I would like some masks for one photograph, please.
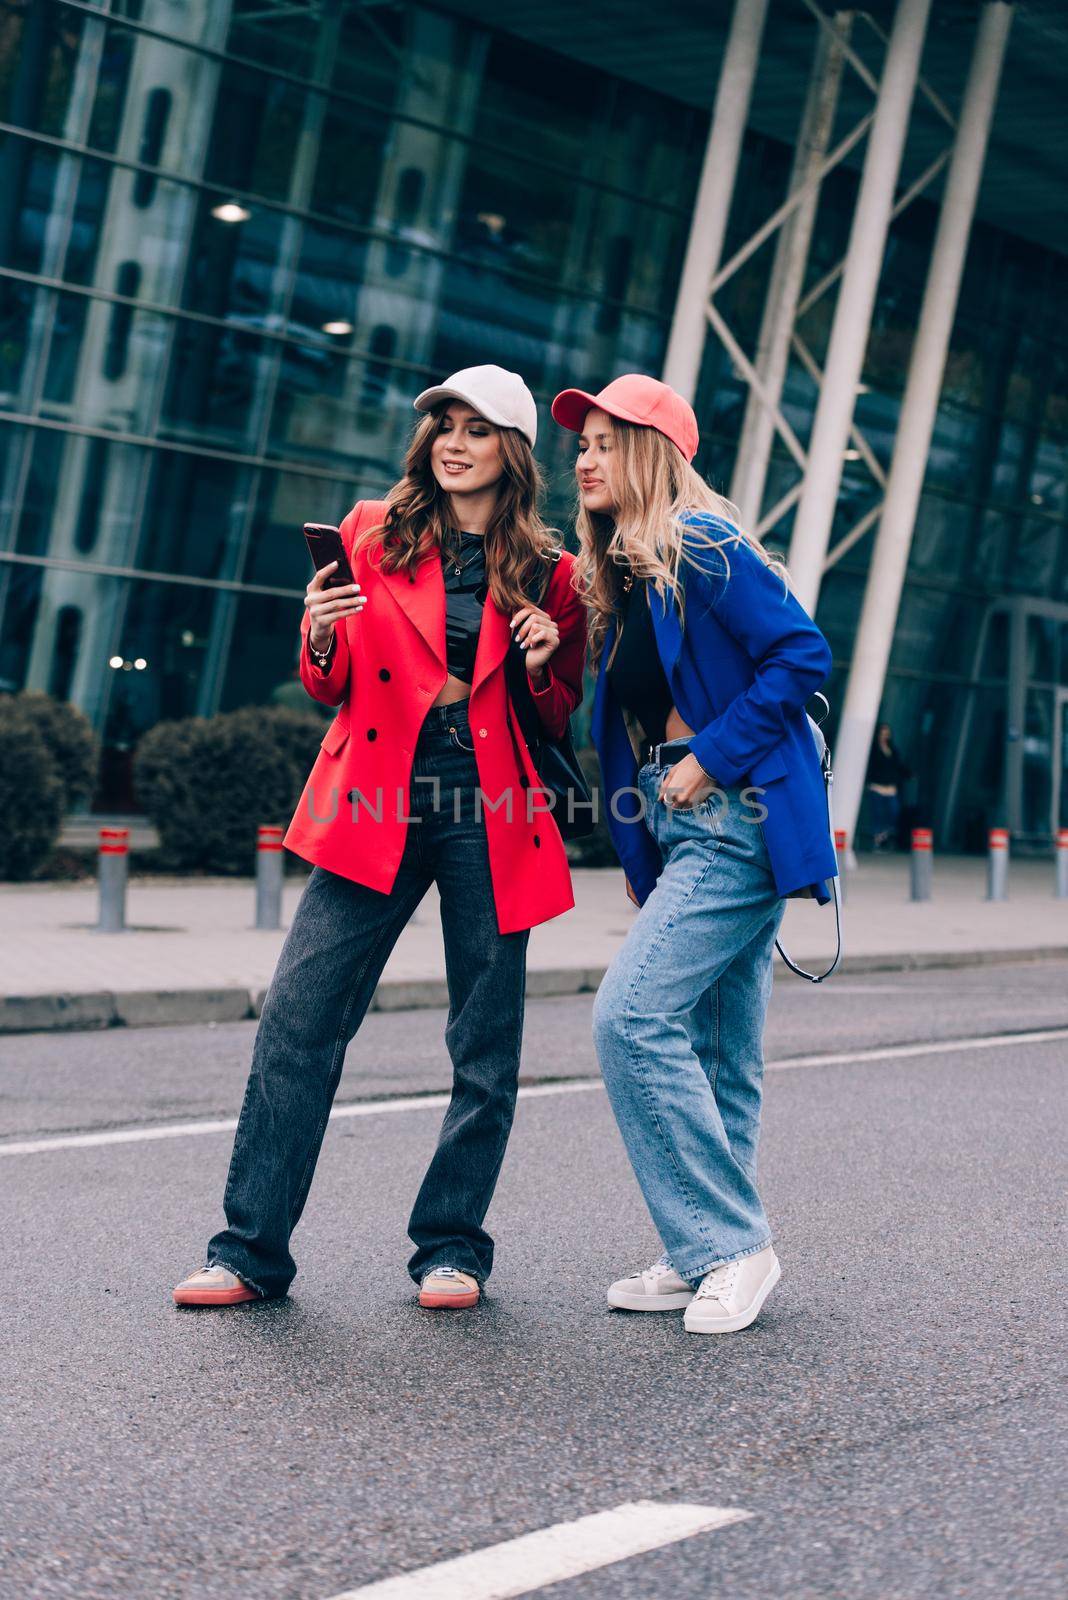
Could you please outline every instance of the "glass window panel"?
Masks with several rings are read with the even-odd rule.
[[[1004,680],[1008,673],[1009,627],[1009,617],[1006,611],[995,611],[989,617],[987,624],[983,658],[979,674],[984,678],[994,678]]]
[[[901,601],[891,660],[892,669],[977,677],[979,671],[978,646],[982,613],[971,598],[955,592],[923,588],[914,584],[907,584]]]
[[[1005,572],[1004,581],[1006,588],[1018,592],[1044,596],[1049,591],[1056,564],[1063,525],[1048,519],[1025,516],[1019,520],[1017,536]]]
[[[42,290],[38,295],[50,298],[54,309],[51,319],[51,339],[48,352],[48,365],[43,394],[44,401],[50,404],[45,408],[66,406],[73,398],[79,358],[87,320],[93,303],[83,295],[52,294]]]
[[[0,436],[8,446],[4,453],[4,498],[11,506],[11,515],[18,518],[15,547],[22,554],[43,555],[48,551],[52,529],[57,485],[67,440],[61,432],[5,427]],[[22,474],[28,466],[20,506],[15,500]]]
[[[1023,745],[1023,767],[1021,801],[1021,828],[1026,835],[1048,837],[1051,827],[1053,731],[1054,698],[1050,691],[1029,689],[1027,693]]]
[[[968,543],[975,515],[973,507],[935,494],[924,493],[920,499],[909,558],[909,569],[916,572],[934,572],[946,577],[954,576],[960,571],[968,550]]]
[[[1027,645],[1027,678],[1055,683],[1057,676],[1057,625],[1053,619],[1045,616],[1031,615],[1027,617],[1026,637]]]
[[[262,377],[276,357],[275,344],[241,328],[179,321],[175,325],[168,387],[160,428],[161,435],[186,442],[201,441],[250,453],[255,453],[257,419],[253,411],[253,400]]]
[[[17,693],[25,687],[33,632],[38,611],[44,568],[5,562],[0,557],[0,692]]]
[[[241,640],[241,649],[230,651],[220,704],[221,711],[251,704],[288,705],[309,711],[319,709],[300,684],[297,666],[300,647],[300,623],[303,607],[299,599],[288,600],[258,595],[242,595],[237,601],[233,636]]]
[[[1024,444],[1024,433],[1017,424],[1005,421],[997,438],[995,463],[991,488],[993,498],[1014,508],[1019,508]]]
[[[297,597],[302,596],[313,570],[302,531],[305,521],[338,525],[356,499],[375,497],[361,486],[336,484],[290,472],[263,471],[260,476],[252,535],[247,546],[242,576],[243,582],[292,589]],[[298,597],[296,610],[290,609],[287,629],[298,628],[303,607]]]
[[[821,586],[816,619],[836,658],[849,659],[856,623],[863,600],[864,575],[835,568],[827,573]]]
[[[566,272],[572,233],[572,221],[578,193],[577,185],[562,187],[557,173],[516,163],[505,146],[502,150],[471,148],[459,199],[454,248],[483,268],[499,271],[517,270],[556,283]]]
[[[223,188],[249,192],[271,199],[288,201],[308,94],[301,86],[228,62],[221,72],[204,179]]]
[[[332,100],[326,111],[310,200],[310,210],[342,221],[362,225],[383,224],[377,213],[382,165],[387,145],[394,133],[393,125],[379,111]]]
[[[131,67],[137,43],[135,35],[119,26],[108,26],[105,31],[88,135],[85,141],[91,148],[114,152],[118,148],[126,106]],[[181,61],[177,51],[160,41],[153,46],[158,60]],[[83,17],[82,24],[89,30],[100,26]],[[147,152],[140,158],[159,165],[158,153],[155,162]]]
[[[971,716],[961,724],[967,733],[961,753],[962,763],[951,826],[953,836],[966,851],[985,852],[987,832],[988,827],[1005,825],[1004,795],[1006,732],[1006,703],[1004,689],[984,688],[970,691]]]
[[[1068,442],[1047,438],[1040,438],[1037,443],[1031,469],[1029,496],[1031,504],[1050,514],[1063,516],[1068,508]]]
[[[973,487],[977,464],[977,456],[983,435],[982,420],[978,414],[955,407],[942,405],[936,415],[928,457],[925,480],[927,486],[965,494]]]
[[[941,391],[941,399],[980,408],[983,402],[985,380],[985,358],[982,341],[970,327],[961,327],[958,320],[958,326],[954,331],[954,341],[948,353]]]
[[[1057,346],[1050,354],[1050,381],[1046,396],[1042,423],[1043,429],[1062,439],[1068,434],[1068,350]]]
[[[254,469],[234,463],[162,450],[152,452],[150,481],[135,565],[148,570],[215,578],[229,578],[239,574],[244,542],[253,533],[247,514],[254,483]]]
[[[125,661],[146,660],[145,670],[112,670],[105,661],[95,668],[102,680],[105,744],[118,748],[121,756],[131,756],[141,734],[157,722],[197,714],[201,708],[202,680],[216,600],[214,591],[182,585],[112,579],[93,581],[115,587],[116,597],[113,603],[113,648]],[[117,764],[128,772],[129,762],[125,759]]]
[[[537,150],[545,160],[589,171],[589,162],[582,159],[584,142],[596,127],[605,84],[582,63],[539,49],[505,34],[493,34],[490,38],[474,134],[492,148],[505,152],[523,147],[533,129],[537,128]]]
[[[1055,715],[1059,721],[1059,770],[1056,775],[1058,806],[1053,822],[1058,829],[1068,827],[1068,699],[1061,698],[1055,702]]]
[[[21,409],[20,389],[27,350],[33,306],[38,294],[31,286],[8,279],[0,279],[0,401],[7,409]]]
[[[977,580],[983,580],[991,589],[1001,585],[1003,568],[1011,560],[1017,537],[1017,520],[999,511],[986,510],[976,513],[979,531],[971,545],[971,574]]]
[[[416,73],[427,66],[439,68],[442,32],[426,34],[426,13],[416,12],[409,6],[377,6],[372,9],[361,5],[344,5],[340,22],[340,28],[333,54],[333,86],[350,94],[358,92],[360,98],[389,112],[395,104],[399,63],[404,58]],[[458,34],[469,34],[473,31],[464,22],[453,25]],[[304,37],[307,31],[299,18],[294,25]],[[245,35],[235,29],[234,40],[243,39]]]

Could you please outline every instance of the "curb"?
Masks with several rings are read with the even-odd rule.
[[[0,996],[0,1035],[46,1031],[84,1031],[110,1028],[229,1023],[258,1018],[267,991],[259,988],[230,987]],[[1043,946],[1026,949],[936,952],[845,957],[839,970],[846,975],[950,969],[1068,958],[1068,946]],[[448,1007],[449,1001],[446,983],[435,979],[381,981],[368,1010],[381,1012]],[[529,970],[526,993],[530,1000],[596,992],[607,968],[602,967]],[[779,975],[786,971],[777,961]],[[800,959],[819,961],[812,955]]]

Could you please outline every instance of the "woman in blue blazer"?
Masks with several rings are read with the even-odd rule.
[[[825,639],[790,592],[783,569],[729,519],[733,511],[691,467],[699,436],[693,410],[673,389],[646,376],[626,375],[596,395],[567,390],[552,403],[555,420],[580,434],[576,471],[579,493],[577,578],[590,610],[590,655],[597,674],[592,722],[612,837],[639,913],[597,992],[594,1036],[613,1111],[665,1252],[653,1266],[608,1288],[608,1304],[633,1310],[685,1309],[685,1327],[695,1333],[732,1332],[751,1324],[781,1274],[755,1179],[763,1065],[762,1042],[776,937],[788,895],[808,893],[825,902],[836,867],[817,748],[803,708],[830,672],[831,656]]]

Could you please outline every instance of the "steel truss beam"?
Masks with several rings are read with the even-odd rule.
[[[776,234],[782,236],[806,206],[816,202],[825,177],[842,164],[868,133],[875,118],[874,110],[864,116],[792,186],[785,200],[713,275],[704,315],[747,385],[752,396],[799,469],[800,479],[762,516],[750,507],[742,507],[758,538],[767,535],[797,503],[802,493],[808,457],[780,406],[783,375],[769,384],[759,356],[751,360],[715,303],[715,295]],[[840,57],[875,96],[880,84],[849,40],[848,25],[854,19],[864,23],[885,46],[888,35],[867,13],[842,11],[830,16],[815,0],[801,0],[827,41],[827,51]],[[789,344],[818,389],[824,371],[797,330],[797,323],[840,281],[846,265],[845,255],[796,301]],[[890,213],[893,221],[928,188],[951,161],[952,140],[896,200]],[[881,514],[883,501],[881,497],[825,556],[824,571],[833,566],[865,535]],[[850,426],[849,439],[880,491],[885,490],[887,475],[866,437],[854,421]],[[954,134],[957,120],[933,87],[920,76],[916,89]],[[826,70],[826,58],[817,53],[813,77]],[[739,459],[736,481],[744,469]],[[767,461],[759,475],[762,483]],[[770,438],[765,449],[770,457]]]

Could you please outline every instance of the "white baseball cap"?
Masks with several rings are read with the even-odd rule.
[[[427,412],[443,400],[454,399],[467,403],[488,421],[500,427],[514,428],[524,434],[531,446],[535,446],[537,430],[537,407],[532,393],[518,374],[490,364],[460,370],[449,377],[443,384],[426,389],[412,402],[416,411]]]

